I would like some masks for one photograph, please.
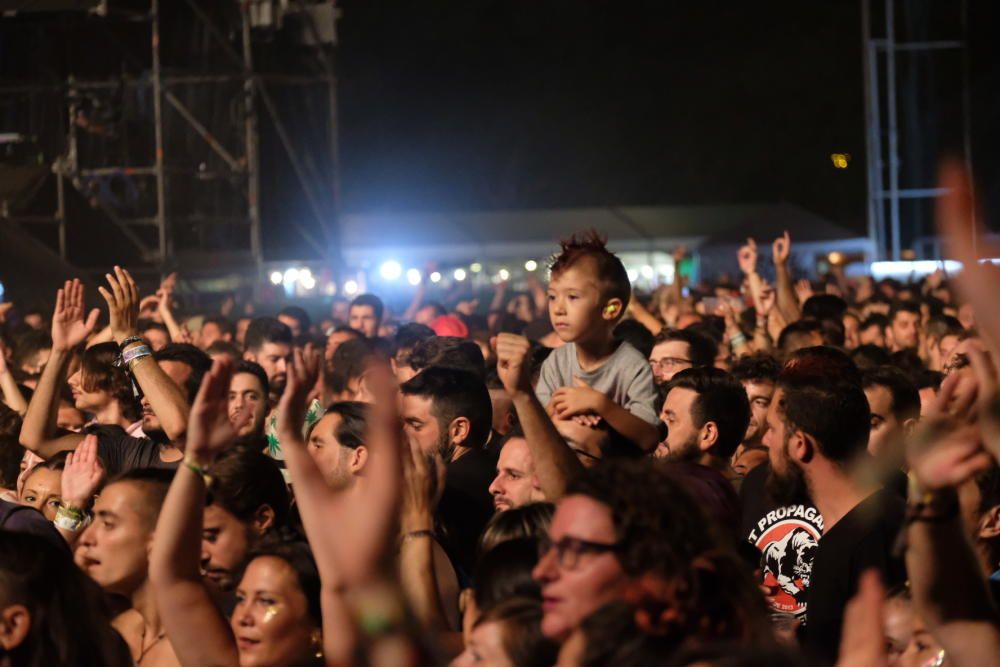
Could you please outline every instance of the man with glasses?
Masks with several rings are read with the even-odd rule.
[[[649,360],[656,384],[661,386],[667,382],[678,372],[687,368],[712,366],[715,361],[716,344],[703,335],[690,330],[664,329],[654,338],[654,344]]]

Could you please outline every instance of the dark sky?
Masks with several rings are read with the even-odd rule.
[[[641,204],[791,201],[861,231],[865,214],[864,123],[859,2],[852,0],[772,0],[765,2],[706,2],[597,0],[423,1],[343,0],[338,53],[343,200],[345,210],[509,208]],[[832,168],[831,152],[849,152],[853,159],[847,171]],[[904,18],[945,30],[947,21],[911,14]],[[951,100],[937,101],[946,109],[932,117],[948,119]],[[973,2],[975,12],[997,13],[985,3]],[[942,144],[936,135],[925,152],[936,153]],[[986,69],[995,82],[994,59]],[[949,96],[937,89],[928,98]]]

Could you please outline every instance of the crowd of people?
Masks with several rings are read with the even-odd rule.
[[[96,288],[102,307],[88,309],[85,285],[74,279],[58,290],[51,316],[6,303],[0,310],[0,667],[103,665],[284,667],[297,665],[688,666],[981,667],[1000,664],[1000,625],[995,604],[1000,576],[1000,315],[993,301],[1000,279],[976,260],[967,183],[960,167],[947,167],[938,218],[942,238],[965,269],[904,282],[847,277],[841,266],[814,281],[797,280],[790,266],[793,239],[786,233],[766,252],[750,239],[736,257],[742,275],[687,285],[681,277],[646,294],[634,292],[625,268],[596,231],[563,240],[546,277],[515,293],[500,284],[490,304],[428,302],[422,289],[404,313],[392,314],[374,293],[338,301],[317,321],[296,305],[269,316],[236,316],[232,300],[215,313],[184,311],[184,293],[172,275],[146,296],[125,267],[115,267]]]

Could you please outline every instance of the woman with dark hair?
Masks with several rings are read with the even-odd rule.
[[[60,550],[41,537],[0,530],[0,658],[2,667],[73,667],[85,665],[99,665],[113,667],[132,666],[132,661],[124,641],[111,627],[99,590],[75,567],[67,550]]]
[[[69,377],[67,381],[73,396],[75,407],[92,416],[90,424],[119,426],[132,436],[142,424],[138,421],[140,416],[131,381],[123,368],[115,365],[120,353],[118,345],[113,342],[97,343],[86,349],[82,356],[80,368]]]
[[[19,491],[18,502],[23,505],[32,507],[41,512],[50,521],[54,520],[61,501],[61,489],[62,475],[69,452],[61,452],[47,460],[39,462],[24,474],[23,481]]]
[[[520,598],[514,597],[500,603],[484,613],[475,624],[465,653],[452,665],[465,664],[475,665],[484,664],[493,667],[548,667],[554,664],[558,649],[556,643],[544,637],[539,629],[542,612],[540,601],[534,598]]]
[[[478,551],[481,556],[503,542],[514,539],[527,538],[535,539],[546,534],[553,515],[555,506],[551,503],[543,502],[529,504],[494,514],[483,530],[479,540]]]

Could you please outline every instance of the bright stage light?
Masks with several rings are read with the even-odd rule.
[[[647,279],[652,279],[655,274],[653,267],[649,265],[643,265],[640,270],[643,277]]]
[[[537,262],[534,260],[527,260],[524,265],[525,270],[532,272],[536,270],[538,266]]]
[[[469,270],[473,273],[480,273],[482,270],[482,264],[478,262],[475,262],[470,265]]]
[[[381,265],[380,272],[381,277],[386,280],[397,280],[402,274],[402,267],[399,262],[392,260],[388,260]]]
[[[410,268],[406,273],[407,280],[409,284],[415,286],[420,284],[421,280],[421,276],[420,271],[414,268]]]
[[[287,269],[284,273],[283,278],[284,282],[289,283],[294,283],[298,279],[299,275],[299,271],[296,267],[292,267]]]
[[[307,290],[311,290],[316,286],[316,281],[314,277],[309,273],[305,273],[304,275],[300,274],[299,279],[299,283],[303,289]]]
[[[467,276],[466,270],[462,268],[458,268],[453,271],[453,276],[456,281],[464,281]]]
[[[499,277],[501,281],[507,281],[510,277],[510,273],[506,268],[501,268],[498,273],[498,277]]]
[[[429,278],[432,283],[439,283],[442,278],[441,272],[435,271],[430,274]]]
[[[344,292],[349,295],[357,294],[359,288],[358,283],[354,280],[347,280],[344,284]]]
[[[637,270],[633,269],[628,269],[627,272],[628,277],[631,282],[635,282],[638,278],[639,275]]]
[[[283,280],[283,276],[282,272],[278,271],[273,271],[270,275],[270,282],[275,285],[281,284]]]

